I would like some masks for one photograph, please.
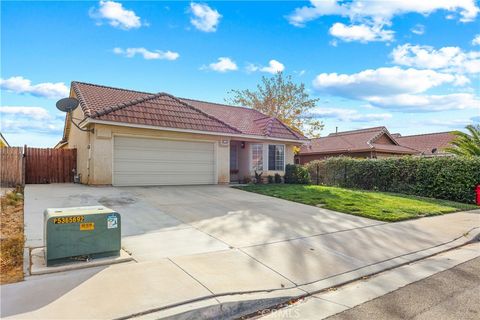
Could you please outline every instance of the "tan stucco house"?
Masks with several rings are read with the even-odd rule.
[[[286,164],[294,163],[294,147],[302,145],[306,138],[288,127],[278,120],[251,109],[180,98],[164,93],[154,94],[72,81],[70,96],[79,100],[80,106],[66,116],[63,138],[55,148],[77,148],[77,170],[82,183],[122,186],[210,184],[222,184],[240,180],[254,175],[254,171],[263,172],[263,176],[278,173],[283,175]]]

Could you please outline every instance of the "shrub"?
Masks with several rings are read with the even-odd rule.
[[[480,157],[437,157],[433,158],[413,157],[390,158],[384,159],[356,159],[341,157],[339,158],[332,158],[322,161],[313,161],[306,165],[314,183],[344,187],[393,192],[471,203],[475,203],[475,186],[480,183]]]
[[[310,181],[310,176],[308,170],[304,167],[299,165],[293,164],[288,164],[285,168],[285,173],[284,180],[285,178],[285,183],[294,184],[308,184],[312,181]]]
[[[261,184],[263,183],[262,178],[262,176],[263,172],[257,173],[257,171],[254,172],[255,176],[255,183],[257,184]]]
[[[282,183],[282,178],[280,174],[276,173],[275,172],[274,178],[274,182],[277,183]]]
[[[274,182],[274,177],[271,175],[269,175],[268,178],[268,182],[269,184],[273,184],[275,181]]]

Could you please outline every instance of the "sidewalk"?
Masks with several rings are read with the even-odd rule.
[[[295,303],[281,308],[260,311],[261,319],[270,320],[290,319],[315,320],[327,318],[333,320],[362,319],[477,319],[480,299],[478,295],[478,286],[480,266],[480,243],[476,242],[423,260],[384,272],[366,279],[357,281],[338,288],[310,296]]]
[[[53,319],[78,319],[83,318],[110,319],[145,313],[144,318],[148,318],[148,312],[157,311],[156,318],[198,309],[194,318],[210,318],[215,316],[242,315],[296,297],[312,293],[422,258],[461,245],[480,234],[480,210],[476,210],[389,224],[383,224],[260,245],[242,247],[192,255],[178,256],[155,261],[135,262],[66,272],[55,274],[28,277],[25,282],[1,286],[1,317],[32,319],[46,318]]]

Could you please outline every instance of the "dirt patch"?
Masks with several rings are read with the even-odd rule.
[[[23,280],[23,261],[24,239],[23,198],[23,190],[18,188],[1,196],[0,200],[1,204],[0,229],[0,284],[10,283]]]

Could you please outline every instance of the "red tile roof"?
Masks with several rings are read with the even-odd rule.
[[[328,136],[314,139],[312,139],[310,144],[301,147],[300,154],[313,154],[317,153],[328,154],[357,152],[378,151],[392,153],[413,154],[418,153],[417,151],[407,147],[399,145],[397,141],[393,138],[385,127],[374,127],[372,128],[362,129],[329,134]],[[380,143],[379,138],[385,135],[391,144]]]
[[[165,93],[154,94],[79,82],[72,82],[72,89],[80,102],[81,107],[86,117],[100,120],[154,126],[231,134],[242,134],[293,140],[305,140],[305,137],[292,130],[275,118],[269,117],[253,109],[225,105],[175,97]]]
[[[395,139],[400,143],[400,144],[422,152],[422,154],[429,155],[439,153],[446,153],[442,150],[449,146],[456,136],[451,132],[439,132],[441,133],[419,134],[420,135],[400,136]]]

